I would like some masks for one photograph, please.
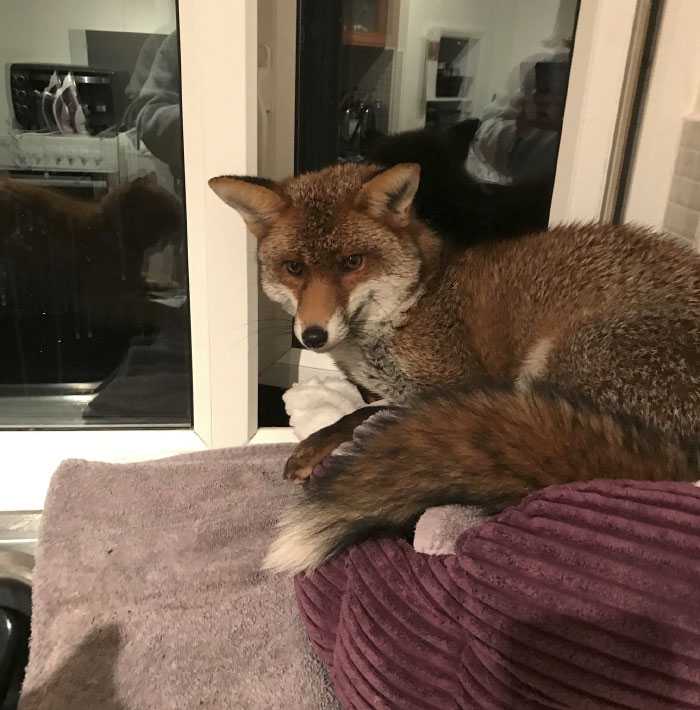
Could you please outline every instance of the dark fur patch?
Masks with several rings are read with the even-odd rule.
[[[245,182],[272,190],[279,193],[279,185],[274,180],[256,176],[245,176],[234,175],[230,176],[226,176]]]

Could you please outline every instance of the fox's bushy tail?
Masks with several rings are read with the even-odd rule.
[[[531,492],[550,485],[583,480],[611,478],[622,479],[695,481],[698,477],[698,442],[687,444],[633,422],[601,412],[543,388],[525,391],[490,389],[438,391],[406,408],[387,410],[373,416],[357,429],[352,442],[342,447],[331,457],[324,476],[313,477],[305,484],[298,500],[280,521],[280,531],[265,560],[264,568],[291,573],[310,572],[346,546],[374,534],[406,534],[425,508],[454,503],[477,505],[493,512],[518,501]]]

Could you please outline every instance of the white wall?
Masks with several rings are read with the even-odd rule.
[[[65,63],[78,62],[79,58],[72,58],[69,37],[70,30],[90,30],[160,33],[171,33],[176,27],[175,0],[2,0],[0,7],[0,67],[0,134],[7,131],[10,112],[7,96],[5,65],[9,62],[45,62]]]

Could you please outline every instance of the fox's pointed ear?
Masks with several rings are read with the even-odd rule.
[[[273,181],[255,177],[221,176],[210,179],[208,183],[212,190],[227,204],[237,210],[245,221],[250,231],[258,238],[263,237],[273,222],[277,219],[287,206],[285,199],[276,190],[277,185]]]
[[[362,188],[358,195],[357,202],[358,207],[363,208],[374,217],[393,216],[403,225],[408,224],[412,203],[419,185],[420,177],[420,165],[413,163],[400,163],[380,173],[368,181]]]

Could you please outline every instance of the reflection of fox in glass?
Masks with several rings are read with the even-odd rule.
[[[98,200],[79,199],[62,190],[28,184],[20,180],[0,177],[0,245],[3,257],[13,262],[18,270],[19,286],[31,276],[31,283],[45,283],[47,301],[58,298],[56,293],[51,294],[48,276],[57,284],[73,281],[86,299],[90,299],[92,311],[100,304],[110,312],[115,311],[120,294],[128,290],[135,293],[143,290],[142,266],[145,252],[162,240],[176,238],[184,228],[182,207],[175,197],[157,184],[155,176],[148,175],[113,188]]]
[[[392,405],[365,422],[335,457],[324,458],[353,435],[353,428],[379,408],[370,406],[311,436],[299,445],[287,463],[286,476],[306,480],[300,500],[287,515],[266,565],[295,572],[312,569],[347,544],[378,531],[404,533],[427,506],[469,502],[495,510],[549,484],[599,478],[695,480],[698,476],[698,425],[700,421],[700,257],[691,249],[642,229],[622,226],[572,225],[514,240],[454,252],[413,215],[412,200],[420,181],[417,165],[402,164],[384,171],[372,166],[338,166],[278,183],[252,178],[217,177],[210,182],[216,193],[239,211],[257,238],[263,289],[295,317],[295,333],[308,348],[329,353],[353,382]]]

